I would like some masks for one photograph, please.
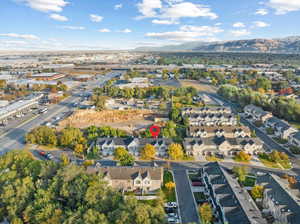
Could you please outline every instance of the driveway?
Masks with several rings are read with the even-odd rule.
[[[176,185],[178,203],[179,205],[182,223],[184,224],[191,223],[199,223],[199,218],[198,214],[197,209],[195,206],[195,204],[192,192],[190,187],[188,178],[186,174],[186,170],[173,170],[174,178]]]

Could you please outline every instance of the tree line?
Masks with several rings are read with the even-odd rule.
[[[264,110],[272,112],[276,116],[282,118],[288,121],[300,122],[300,105],[295,99],[291,99],[283,96],[271,96],[264,94],[258,92],[248,88],[240,88],[230,85],[223,85],[218,89],[218,94],[229,100],[237,103],[244,107],[249,104],[253,104],[257,106],[262,107]]]

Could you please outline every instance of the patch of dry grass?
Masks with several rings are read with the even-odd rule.
[[[136,121],[143,121],[144,119],[152,114],[152,111],[148,110],[105,110],[101,111],[89,110],[78,110],[72,115],[66,119],[60,122],[59,125],[58,130],[68,126],[80,128],[85,128],[93,125],[96,126],[101,126],[105,125],[114,126],[114,124],[122,123],[126,123],[131,124],[136,123]]]

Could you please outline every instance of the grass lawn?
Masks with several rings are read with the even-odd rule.
[[[285,161],[283,160],[278,163],[285,169],[291,169],[292,167],[289,161]]]
[[[203,192],[195,192],[193,193],[196,201],[197,202],[201,201],[205,201],[207,198],[204,194]]]
[[[249,161],[243,160],[240,158],[236,156],[232,159],[236,162],[238,162],[248,164],[251,162]]]
[[[155,200],[139,200],[139,202],[143,202],[141,203],[146,204],[152,206],[156,206],[157,204],[157,200],[153,199]]]
[[[290,146],[290,151],[294,154],[300,154],[300,148],[295,146]]]
[[[246,178],[244,182],[241,183],[246,187],[253,187],[254,186],[256,182],[256,178],[255,177],[247,176],[246,177]]]
[[[176,202],[176,199],[175,188],[170,191],[165,187],[165,184],[169,182],[174,182],[172,173],[168,171],[164,171],[164,179],[163,183],[162,190],[165,196],[165,200],[168,202]]]
[[[207,161],[212,162],[216,162],[224,160],[223,159],[215,157],[216,156],[207,156],[205,157]]]
[[[279,138],[278,137],[274,137],[273,140],[274,140],[278,143],[280,144],[284,144],[288,143],[288,140]]]
[[[275,168],[280,168],[278,169],[282,168],[276,163],[269,161],[265,159],[259,158],[260,162],[262,162],[266,167]]]
[[[300,129],[300,123],[296,122],[289,122],[293,127],[298,129],[299,131]]]

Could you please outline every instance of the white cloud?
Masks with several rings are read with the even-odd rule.
[[[175,24],[179,24],[177,21],[173,20],[161,20],[156,19],[152,20],[152,23],[155,24],[170,25]]]
[[[268,10],[266,9],[257,9],[255,13],[257,15],[262,15],[263,16],[268,14]]]
[[[118,32],[127,33],[131,33],[133,31],[127,28]]]
[[[90,20],[93,22],[101,22],[103,19],[103,17],[95,14],[90,14]]]
[[[98,31],[102,33],[107,33],[111,32],[111,30],[106,28],[98,30]]]
[[[253,26],[260,28],[262,28],[270,26],[271,25],[262,21],[256,21],[252,23],[255,25]]]
[[[57,14],[52,14],[49,16],[51,19],[55,19],[54,20],[63,22],[68,21],[68,18],[64,16]]]
[[[233,36],[237,37],[250,35],[252,33],[246,29],[241,29],[239,30],[233,30],[230,32]]]
[[[85,30],[85,27],[79,26],[62,26],[60,27],[64,29],[75,30]]]
[[[23,0],[27,5],[33,9],[44,12],[61,12],[63,9],[68,3],[67,1],[63,0]]]
[[[238,28],[244,28],[245,26],[245,24],[241,22],[237,22],[233,24],[233,27]]]
[[[280,15],[286,14],[286,13],[295,11],[299,11],[300,9],[300,1],[298,0],[270,0],[265,4],[268,6],[276,10],[275,14]]]
[[[161,0],[143,0],[143,1],[138,3],[137,6],[139,11],[142,15],[142,18],[151,17],[155,17],[157,14],[158,13],[154,10],[162,8],[162,4]]]
[[[118,4],[114,6],[114,9],[117,10],[122,8],[123,6],[123,4]]]
[[[184,25],[186,26],[181,26],[179,30],[175,31],[158,33],[147,33],[146,36],[158,39],[164,39],[176,41],[190,41],[203,40],[203,37],[210,37],[205,40],[208,41],[213,41],[217,39],[213,36],[218,33],[223,32],[223,30],[216,26],[198,26]]]
[[[162,17],[167,18],[174,18],[178,19],[182,17],[207,17],[211,19],[215,19],[219,17],[214,13],[211,10],[208,6],[206,6],[189,2],[183,2],[181,3],[176,4],[169,6],[171,7],[163,8]]]
[[[144,0],[137,4],[139,12],[143,15],[137,18],[153,18],[168,19],[177,20],[184,17],[189,17],[193,18],[198,17],[206,17],[212,19],[218,18],[217,14],[212,12],[210,7],[205,5],[197,4],[190,2],[186,2],[182,0]]]
[[[29,40],[39,40],[40,38],[35,35],[29,34],[21,34],[11,33],[7,33],[5,34],[0,34],[0,36],[5,37],[10,37],[22,39]]]
[[[220,23],[216,23],[215,26],[219,26],[223,24],[219,22]]]

